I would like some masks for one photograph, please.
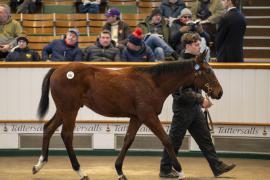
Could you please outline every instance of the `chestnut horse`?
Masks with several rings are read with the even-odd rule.
[[[180,87],[193,84],[197,87],[202,89],[211,97],[215,99],[221,98],[222,94],[222,88],[209,64],[203,60],[205,54],[202,54],[194,60],[179,61],[166,63],[143,67],[133,67],[121,68],[116,70],[106,69],[80,63],[71,63],[60,67],[56,69],[50,69],[43,81],[41,98],[38,111],[40,118],[44,117],[48,109],[49,103],[49,88],[56,106],[56,111],[53,117],[44,125],[42,153],[37,164],[33,168],[33,174],[37,173],[48,160],[48,151],[50,138],[57,128],[62,124],[62,130],[61,135],[71,162],[73,168],[78,174],[82,180],[89,179],[85,172],[81,169],[73,148],[73,132],[78,111],[84,105],[101,115],[113,117],[129,117],[130,120],[127,132],[124,140],[124,144],[116,160],[115,165],[119,180],[127,179],[122,170],[123,162],[127,151],[131,145],[139,128],[142,124],[146,125],[160,140],[168,152],[172,160],[174,169],[181,174],[183,170],[176,157],[169,137],[163,128],[158,117],[161,112],[164,102],[169,95]]]

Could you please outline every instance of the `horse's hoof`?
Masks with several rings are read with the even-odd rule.
[[[33,166],[32,171],[33,174],[36,174],[38,171],[35,166]]]
[[[118,177],[118,180],[128,180],[126,176],[124,175],[120,175],[122,176]]]
[[[85,177],[81,178],[81,180],[89,180],[88,176],[83,176]]]

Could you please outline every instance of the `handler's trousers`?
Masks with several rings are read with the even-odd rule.
[[[196,105],[189,108],[178,108],[174,113],[170,131],[169,135],[171,138],[175,153],[177,154],[181,146],[182,142],[187,130],[188,130],[191,135],[195,140],[203,154],[207,160],[213,172],[214,173],[218,171],[219,167],[222,163],[218,158],[211,137],[210,132],[209,132],[205,118],[200,106]],[[160,171],[166,174],[170,172],[172,168],[172,164],[168,154],[164,148],[160,166]]]

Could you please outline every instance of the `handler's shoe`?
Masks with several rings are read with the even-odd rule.
[[[219,167],[217,171],[215,173],[214,171],[214,176],[217,177],[221,175],[226,172],[228,172],[235,168],[237,166],[234,164],[228,165],[224,163],[222,163]]]
[[[161,171],[159,175],[160,177],[165,178],[178,178],[179,176],[179,174],[176,170],[172,169],[169,173],[165,173]]]

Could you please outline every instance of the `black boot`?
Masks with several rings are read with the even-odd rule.
[[[224,163],[220,164],[220,165],[216,170],[214,173],[214,176],[217,177],[223,174],[223,173],[231,171],[232,169],[236,167],[236,165],[234,164],[228,165]]]

